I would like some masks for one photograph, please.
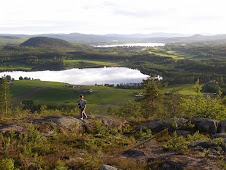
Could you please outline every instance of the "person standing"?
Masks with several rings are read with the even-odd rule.
[[[86,102],[88,101],[84,100],[84,97],[81,93],[80,98],[78,101],[78,106],[80,110],[81,118],[82,121],[84,118],[87,118],[87,115],[85,114]]]

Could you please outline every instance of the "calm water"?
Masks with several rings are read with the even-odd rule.
[[[98,45],[94,47],[116,47],[121,46],[119,47],[126,46],[144,46],[148,47],[161,46],[165,46],[165,44],[163,43],[130,43],[126,44],[120,44],[106,45]]]
[[[42,71],[28,72],[20,71],[6,72],[2,72],[0,73],[0,77],[4,75],[9,75],[16,80],[18,80],[20,76],[25,77],[30,77],[35,79],[39,79],[42,81],[48,81],[63,82],[71,84],[87,85],[102,84],[109,84],[130,83],[140,83],[142,80],[147,78],[148,76],[143,74],[138,70],[131,69],[124,67],[105,67],[103,68],[96,68],[78,69],[74,69],[58,71]]]

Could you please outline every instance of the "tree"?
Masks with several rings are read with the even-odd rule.
[[[142,82],[143,92],[144,96],[137,100],[141,103],[140,104],[142,107],[144,117],[147,118],[151,116],[157,115],[159,113],[163,110],[163,100],[164,96],[161,92],[161,89],[167,85],[166,83],[162,83],[155,75],[151,75],[151,76]]]
[[[10,101],[10,92],[8,82],[6,77],[2,77],[1,79],[0,92],[0,107],[1,111],[7,114]]]

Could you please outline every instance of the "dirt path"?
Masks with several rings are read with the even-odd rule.
[[[49,88],[46,87],[36,87],[31,89],[16,95],[12,97],[12,101],[11,101],[13,105],[16,105],[24,100],[30,99],[40,93],[46,90],[47,89]]]

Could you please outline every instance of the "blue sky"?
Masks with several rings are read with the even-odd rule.
[[[212,34],[226,34],[226,13],[225,11],[226,1],[222,0],[155,0],[157,1],[149,0],[8,0],[1,2],[0,19],[0,33],[21,33],[26,34],[49,33],[71,33],[76,32],[88,34],[110,34],[114,33],[121,34],[131,34],[140,33],[147,34],[155,32],[181,33],[190,34],[203,34],[207,33]]]

